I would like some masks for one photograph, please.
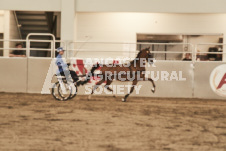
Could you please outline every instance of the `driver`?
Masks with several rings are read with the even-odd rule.
[[[68,80],[68,78],[70,74],[72,78],[74,83],[77,82],[77,85],[80,85],[81,83],[81,81],[78,81],[79,79],[75,71],[70,70],[68,69],[68,65],[70,65],[69,63],[67,66],[66,62],[65,64],[62,58],[62,54],[63,56],[65,49],[64,51],[63,47],[59,47],[58,49],[57,47],[58,56],[57,54],[56,60],[56,64],[58,67],[58,69],[56,75],[58,75],[65,76]]]

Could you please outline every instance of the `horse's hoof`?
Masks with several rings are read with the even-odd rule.
[[[151,90],[154,94],[155,92],[155,88],[152,88]]]
[[[126,99],[122,98],[122,102],[126,102]]]
[[[91,95],[88,95],[87,99],[88,98],[89,101],[91,99]]]

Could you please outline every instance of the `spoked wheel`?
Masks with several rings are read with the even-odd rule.
[[[64,101],[68,100],[68,98],[69,100],[72,94],[72,89],[71,85],[66,82],[68,81],[62,81],[64,82],[60,82],[58,86],[58,92],[60,96],[63,100]]]
[[[54,84],[52,88],[52,94],[55,99],[59,101],[66,101],[66,100],[74,98],[77,94],[78,90],[78,86],[76,84],[72,83],[67,83],[67,81],[65,80],[61,80],[63,81],[59,81]]]
[[[60,95],[58,91],[59,82],[57,82],[53,85],[52,90],[52,94],[55,99],[59,101],[63,100],[63,99]]]
[[[55,99],[59,101],[65,101],[69,99],[70,99],[70,98],[72,95],[72,87],[65,81],[60,81],[62,82],[57,82],[53,85],[52,90],[52,94]]]
[[[71,95],[69,99],[70,99],[74,98],[77,94],[78,90],[77,85],[72,85],[71,88],[72,86],[72,91]]]

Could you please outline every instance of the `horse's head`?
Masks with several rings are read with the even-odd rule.
[[[141,50],[139,53],[138,57],[141,58],[145,58],[148,63],[151,63],[152,58],[153,60],[153,56],[150,52],[150,47],[148,47],[146,48]]]

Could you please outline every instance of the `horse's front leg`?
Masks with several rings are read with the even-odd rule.
[[[156,89],[155,87],[156,87],[154,82],[153,79],[149,78],[147,79],[152,82],[153,88],[151,90],[154,94]]]
[[[93,88],[91,93],[88,97],[88,100],[92,99],[91,98],[91,96],[94,92],[105,80],[103,79],[98,82],[96,84]]]
[[[143,81],[147,81],[147,80],[151,82],[153,86],[153,88],[151,90],[154,94],[156,90],[156,87],[153,79],[146,77],[145,74],[142,74],[140,75]]]
[[[129,93],[125,95],[125,96],[122,100],[122,102],[126,102],[126,100],[131,93],[133,92],[134,88],[138,81],[136,79],[134,82],[133,80],[132,86]]]

